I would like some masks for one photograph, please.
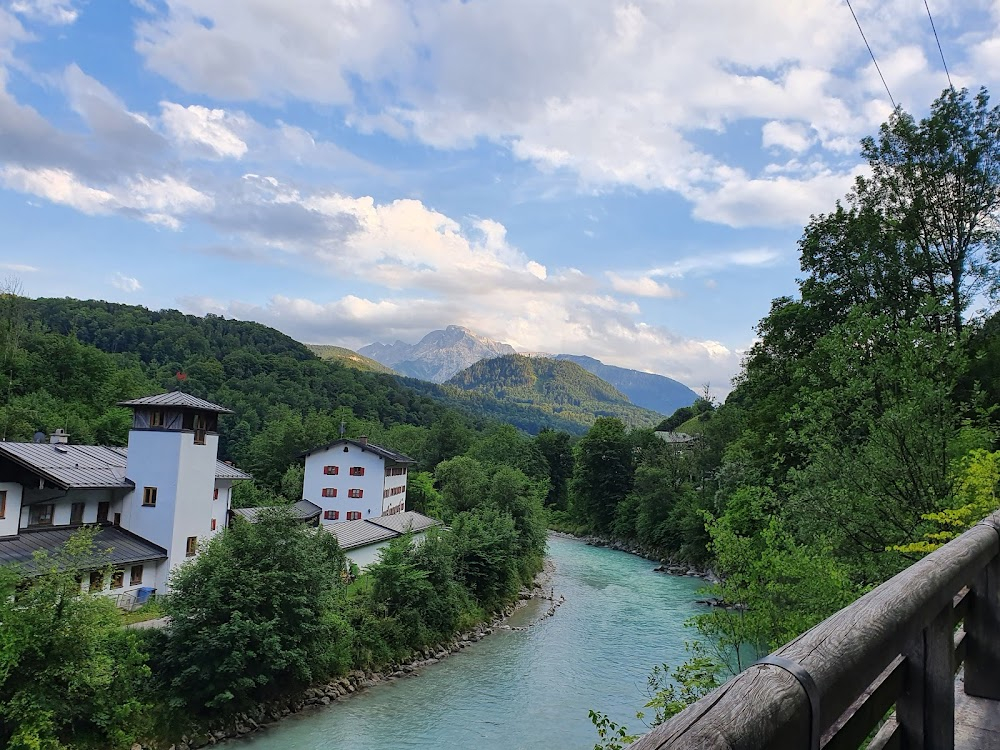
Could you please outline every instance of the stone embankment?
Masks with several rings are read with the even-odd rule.
[[[566,599],[560,595],[557,599],[552,586],[554,564],[546,558],[542,570],[535,579],[532,589],[521,589],[518,600],[496,615],[491,621],[480,624],[469,631],[457,634],[449,641],[427,647],[415,653],[410,660],[390,665],[379,671],[356,670],[325,685],[311,687],[298,696],[260,706],[251,711],[237,715],[222,725],[187,734],[174,744],[134,744],[131,750],[194,750],[253,734],[295,713],[326,706],[384,682],[418,676],[420,670],[469,647],[498,630],[527,630],[527,627],[512,627],[505,622],[512,614],[533,599],[547,600],[550,604],[544,613],[528,627],[552,615]]]

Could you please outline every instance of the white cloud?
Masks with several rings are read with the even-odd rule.
[[[14,0],[10,5],[11,11],[30,19],[56,25],[67,25],[75,23],[80,13],[73,7],[73,3],[62,0]]]
[[[0,270],[10,271],[17,273],[30,273],[37,272],[39,269],[35,266],[25,264],[13,263],[0,263]]]
[[[143,220],[177,229],[181,225],[177,216],[194,210],[207,211],[214,205],[211,198],[188,185],[172,177],[156,178],[137,177],[105,189],[89,186],[69,171],[60,169],[28,169],[16,166],[7,166],[0,169],[0,178],[7,187],[37,196],[58,204],[65,205],[87,214],[98,215],[120,212],[133,213]]]
[[[849,178],[852,168],[842,157],[856,153],[858,137],[871,131],[890,109],[849,12],[824,0],[742,2],[713,0],[688,5],[641,0],[619,5],[558,0],[545,3],[491,0],[470,3],[453,0],[413,5],[400,0],[348,2],[257,0],[229,4],[202,0],[174,0],[139,26],[138,48],[150,67],[186,89],[224,99],[268,102],[295,100],[340,106],[348,123],[361,130],[381,130],[395,138],[413,137],[436,148],[461,148],[487,138],[543,170],[573,173],[586,189],[625,186],[678,192],[693,202],[696,217],[737,226],[780,226],[800,224]],[[924,9],[904,0],[858,1],[857,9],[885,63],[883,69],[907,104],[922,106],[940,91],[939,75],[912,39],[928,39]],[[700,133],[720,134],[744,121],[764,120],[763,143],[800,153],[817,142],[827,175],[787,174],[782,180],[736,170],[698,143]],[[938,25],[946,35],[960,29],[959,20],[943,13]],[[985,40],[976,54],[993,57]]]
[[[223,109],[211,109],[198,105],[183,106],[175,103],[165,101],[160,103],[161,109],[161,119],[166,130],[173,141],[182,146],[194,145],[212,157],[241,159],[247,152],[248,146],[237,134],[238,129],[247,128],[248,122],[245,116],[228,113]]]
[[[644,297],[673,298],[680,296],[680,293],[664,283],[658,282],[649,276],[642,276],[631,278],[627,278],[613,272],[606,272],[612,287],[615,291],[625,294]]]
[[[669,264],[648,271],[647,275],[653,277],[682,277],[692,274],[702,274],[732,268],[763,267],[774,264],[781,257],[779,252],[766,248],[758,248],[721,253],[696,255],[681,258]]]
[[[143,288],[138,279],[126,275],[120,272],[116,272],[110,279],[111,284],[122,291],[129,293],[139,291]]]
[[[808,150],[813,143],[814,139],[808,128],[801,123],[770,121],[762,127],[762,146],[767,147],[777,146],[798,153]]]

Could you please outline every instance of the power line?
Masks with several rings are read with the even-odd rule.
[[[844,0],[850,10],[858,28],[862,38],[869,52],[875,67],[880,77],[894,109],[896,109],[897,106],[891,93],[885,78],[878,64],[871,47],[866,38],[858,18],[853,9],[849,0]]]
[[[943,66],[949,83],[949,87],[954,91],[954,88],[946,62],[941,43],[933,19],[929,6],[928,0],[924,0],[925,6],[939,51]]]

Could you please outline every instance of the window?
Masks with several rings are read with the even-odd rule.
[[[353,520],[360,520],[362,516],[361,511],[347,511],[346,517],[348,521]]]
[[[98,502],[97,523],[107,523],[110,507],[110,502]]]
[[[339,520],[339,511],[333,510],[324,511],[324,520]]]
[[[211,521],[211,530],[216,532],[217,528],[217,519],[213,518]]]
[[[140,564],[131,566],[130,573],[130,586],[140,585],[142,583],[143,573],[143,565]]]
[[[353,498],[359,498],[363,497],[363,489],[349,489],[348,493],[348,497]]]
[[[162,411],[152,411],[150,414],[150,419],[149,423],[150,427],[162,427],[164,424],[164,415]]]
[[[99,591],[104,589],[104,576],[103,571],[94,571],[90,573],[89,586],[89,590],[94,591]]]
[[[406,471],[405,467],[390,467],[385,469],[385,476],[397,476],[404,475]]]
[[[5,518],[6,508],[6,501],[7,491],[0,491],[0,519]]]
[[[71,504],[71,511],[70,524],[83,524],[83,519],[85,507],[85,503],[81,502],[77,502]]]
[[[111,579],[111,583],[110,588],[114,589],[117,588],[122,588],[124,584],[124,570],[117,570],[112,573]]]
[[[54,505],[49,504],[31,506],[29,510],[29,525],[52,525],[53,519]]]
[[[328,465],[324,466],[323,473],[326,475],[339,475],[339,466]]]
[[[219,489],[215,487],[213,496],[213,500],[218,500],[219,496]]]
[[[194,443],[197,445],[206,445],[206,435],[207,425],[204,415],[196,414],[193,421],[194,429]]]
[[[323,488],[321,493],[323,497],[337,497],[337,488]]]
[[[120,526],[121,524],[121,513],[115,513],[113,517],[113,525],[116,526]]]
[[[389,489],[385,489],[383,495],[384,498],[388,498],[390,495],[390,491]]]
[[[197,536],[192,536],[187,538],[186,545],[186,556],[190,557],[195,555],[197,551]]]
[[[157,487],[144,487],[143,494],[142,505],[146,507],[153,507],[156,505],[157,493]]]
[[[351,476],[364,476],[365,472],[365,467],[351,467],[349,472]]]

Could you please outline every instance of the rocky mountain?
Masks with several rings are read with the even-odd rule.
[[[468,329],[457,325],[450,325],[445,329],[430,332],[413,346],[398,340],[391,344],[373,343],[358,350],[358,354],[372,359],[403,375],[437,383],[446,381],[458,372],[483,359],[515,354],[515,350],[510,345],[477,335]]]
[[[336,346],[307,344],[308,348],[322,359],[337,362],[345,366],[362,371],[392,374],[393,370],[389,367],[373,359],[361,355],[349,349]]]
[[[667,415],[672,414],[676,409],[691,405],[699,396],[695,391],[675,380],[664,376],[606,364],[589,356],[560,354],[555,355],[555,359],[573,362],[612,385],[624,394],[635,405]]]
[[[618,417],[633,427],[653,427],[662,420],[662,416],[655,412],[633,405],[625,395],[611,385],[574,362],[569,361],[512,354],[479,361],[448,380],[446,386],[487,396],[500,402],[529,407],[558,418],[562,421],[582,425],[590,425],[597,417],[606,416]]]

